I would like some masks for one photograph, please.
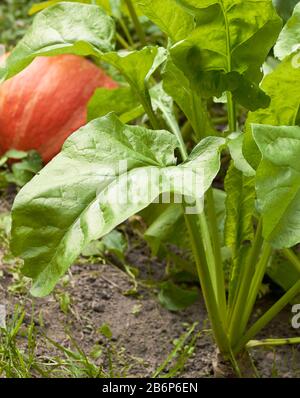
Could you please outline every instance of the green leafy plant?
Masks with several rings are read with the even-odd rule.
[[[0,13],[0,44],[4,45],[8,50],[12,48],[22,37],[26,32],[31,22],[32,18],[28,15],[28,11],[31,6],[38,1],[30,0],[4,0],[1,2]]]
[[[26,152],[22,151],[12,150],[8,150],[0,159],[0,189],[6,188],[8,184],[13,183],[21,187],[25,185],[33,176],[41,170],[42,166],[42,160],[40,156],[37,152],[33,151]],[[11,164],[8,162],[15,162]]]
[[[148,207],[159,197],[167,195],[170,206],[183,198],[179,213],[182,227],[193,255],[216,344],[223,357],[230,361],[240,375],[239,363],[245,351],[253,346],[253,338],[300,292],[300,280],[296,281],[272,307],[252,324],[251,316],[263,278],[277,251],[287,253],[291,265],[299,270],[300,261],[292,248],[300,242],[299,205],[300,182],[299,177],[300,129],[299,124],[300,78],[298,34],[299,28],[299,4],[284,29],[271,0],[167,0],[163,1],[127,0],[126,4],[139,40],[118,51],[114,51],[116,36],[115,23],[116,15],[98,5],[79,2],[50,2],[35,18],[32,27],[12,52],[0,74],[3,81],[24,69],[35,57],[68,53],[92,57],[99,62],[107,64],[123,77],[124,85],[110,94],[106,103],[104,93],[98,91],[90,103],[90,122],[67,140],[60,154],[20,191],[14,203],[12,219],[12,246],[14,253],[25,260],[23,272],[33,279],[32,295],[41,296],[47,295],[88,244],[104,236],[129,217]],[[212,128],[207,103],[220,96],[226,97],[228,124],[221,133]],[[139,13],[148,17],[169,38],[164,48],[153,45],[146,46]],[[212,188],[221,167],[221,159],[231,160],[225,179],[226,198],[222,211],[218,211],[218,196]],[[273,71],[264,77],[261,67],[278,39],[274,54],[280,61]],[[250,111],[243,133],[237,116],[241,109]],[[164,217],[168,225],[165,236],[151,235],[156,244],[168,239],[171,219]],[[193,140],[185,139],[183,133],[187,124],[193,132]],[[226,215],[224,223],[220,223],[220,214]],[[123,124],[138,119],[136,125]],[[191,151],[192,140],[199,141]],[[105,102],[105,114],[101,114]]]

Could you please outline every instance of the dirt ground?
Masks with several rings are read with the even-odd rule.
[[[202,299],[187,309],[179,312],[171,312],[161,306],[157,299],[157,289],[144,281],[163,278],[165,265],[151,259],[147,248],[142,244],[128,253],[128,262],[141,270],[138,283],[138,295],[126,295],[125,292],[132,288],[132,281],[126,273],[116,266],[104,263],[88,264],[81,263],[73,266],[70,273],[51,296],[43,299],[33,299],[27,292],[27,286],[21,288],[9,289],[15,283],[16,276],[11,270],[11,262],[7,263],[0,252],[0,271],[3,275],[0,279],[0,304],[5,306],[9,318],[16,303],[24,305],[28,311],[24,321],[30,323],[32,310],[38,332],[37,345],[37,356],[42,358],[54,355],[55,349],[49,344],[44,335],[49,337],[65,347],[71,346],[70,334],[84,352],[88,353],[97,346],[104,348],[109,344],[112,354],[114,376],[139,377],[151,377],[164,362],[173,350],[176,342],[194,322],[199,323],[193,333],[195,340],[186,354],[181,365],[177,363],[179,354],[160,372],[160,376],[167,375],[169,370],[179,365],[175,374],[180,377],[213,377],[212,360],[215,349],[210,331],[204,304]],[[259,377],[300,377],[300,346],[285,346],[274,349],[253,349],[251,353]],[[265,329],[260,338],[269,337],[292,337],[300,334],[291,327],[291,308],[286,308],[269,327]],[[272,293],[259,302],[259,311],[268,308],[274,299]],[[112,332],[112,336],[109,342],[98,330],[104,324],[108,324]],[[62,306],[60,298],[67,293],[71,300],[66,309]],[[110,366],[106,357],[102,360],[105,367]],[[20,344],[26,344],[20,336]]]

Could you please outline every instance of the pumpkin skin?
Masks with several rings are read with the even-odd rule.
[[[38,151],[45,162],[51,160],[60,150],[67,137],[87,122],[87,104],[96,88],[103,87],[110,89],[116,88],[117,84],[99,68],[85,58],[72,55],[61,55],[53,57],[38,57],[22,72],[0,85],[0,155],[11,149],[27,151],[33,149]],[[4,62],[7,55],[0,57],[0,64]]]

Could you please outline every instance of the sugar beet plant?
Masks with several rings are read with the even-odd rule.
[[[97,90],[89,105],[89,123],[75,133],[66,141],[62,150],[17,196],[13,208],[12,251],[25,260],[23,273],[33,279],[32,295],[44,296],[50,293],[58,281],[90,242],[99,239],[128,218],[146,208],[162,194],[171,193],[174,200],[183,197],[182,204],[169,203],[170,208],[177,205],[176,222],[179,214],[182,219],[181,231],[187,231],[197,271],[216,343],[222,356],[233,364],[238,372],[239,359],[248,348],[256,344],[253,339],[300,291],[300,283],[298,279],[274,305],[253,323],[251,317],[264,275],[278,253],[286,257],[294,271],[300,272],[300,261],[292,248],[300,242],[300,129],[299,125],[300,81],[300,3],[285,27],[271,0],[128,0],[125,1],[63,2],[52,1],[36,6],[39,10],[29,31],[12,52],[1,72],[1,79],[8,79],[23,70],[37,57],[67,53],[90,57],[114,69],[124,80],[114,91]],[[220,228],[216,206],[219,190],[212,187],[224,156],[231,159],[225,180],[226,202],[225,228]],[[228,115],[228,129],[222,133],[215,131],[210,120],[207,104],[222,96]],[[149,45],[137,14],[147,16],[165,35],[167,46]],[[127,45],[128,32],[121,40],[115,26],[125,6],[137,30],[132,41]],[[192,150],[187,149],[182,131],[191,126],[196,144]],[[241,131],[237,116],[241,108],[249,111],[245,125]],[[273,48],[276,59],[275,66],[262,67]],[[278,339],[261,342],[267,344],[282,344],[290,341]],[[115,51],[115,38],[128,49]]]

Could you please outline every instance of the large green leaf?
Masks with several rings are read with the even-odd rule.
[[[179,311],[184,309],[194,304],[196,300],[200,297],[198,288],[183,288],[174,284],[174,283],[170,281],[166,281],[161,284],[161,288],[160,292],[158,296],[159,302],[166,308],[170,311]]]
[[[230,152],[232,158],[234,163],[235,168],[243,173],[244,176],[250,177],[255,175],[255,171],[250,165],[245,158],[243,152],[243,144],[245,136],[245,134],[239,133],[232,133],[228,138],[228,145]]]
[[[289,19],[291,17],[293,10],[295,6],[299,1],[300,0],[272,0],[275,7],[278,13],[285,21]]]
[[[279,249],[293,246],[300,242],[300,164],[299,160],[300,156],[300,127],[278,127],[263,125],[253,125],[253,132],[254,138],[262,154],[262,160],[257,170],[256,183],[258,211],[261,213],[263,221],[263,234],[266,240],[270,241],[274,247]]]
[[[161,30],[168,35],[168,37],[174,41],[178,41],[184,39],[190,33],[191,33],[195,26],[195,24],[193,16],[186,12],[178,5],[176,0],[134,0],[137,5],[146,16],[153,22],[158,25]]]
[[[227,194],[226,205],[225,239],[225,244],[233,250],[233,258],[236,258],[240,249],[244,243],[249,243],[253,238],[253,221],[252,219],[254,211],[255,194],[253,177],[245,177],[242,172],[236,169],[232,163],[228,171],[225,181],[225,189]]]
[[[166,49],[159,47],[148,46],[139,51],[132,51],[110,52],[102,55],[102,60],[113,66],[124,76],[147,113],[152,109],[151,99],[149,93],[148,81],[152,75],[157,69],[166,59]]]
[[[230,248],[232,260],[230,276],[229,293],[229,303],[231,304],[237,290],[239,277],[252,240],[254,235],[253,226],[253,217],[255,206],[255,199],[254,178],[245,176],[242,171],[237,169],[232,162],[225,179],[225,189],[227,194],[226,205],[226,217],[224,233],[226,246]]]
[[[154,131],[136,126],[123,125],[113,113],[102,118],[93,121],[73,134],[66,142],[61,153],[55,158],[28,184],[19,192],[13,208],[12,248],[16,256],[21,256],[25,261],[24,273],[34,279],[32,293],[37,296],[46,295],[52,290],[59,279],[76,259],[87,244],[102,237],[127,218],[145,208],[162,193],[167,191],[190,197],[199,198],[210,186],[220,167],[220,149],[224,143],[223,139],[210,137],[199,144],[185,163],[175,167],[176,161],[174,151],[177,145],[177,140],[173,135],[165,131]]]
[[[232,91],[236,100],[250,109],[268,106],[268,99],[257,85],[262,78],[261,67],[268,53],[275,42],[281,28],[282,23],[275,10],[270,0],[215,0],[200,2],[192,0],[177,0],[184,8],[189,10],[195,17],[197,21],[197,27],[188,37],[171,48],[171,54],[175,63],[185,74],[196,88],[205,96],[220,96],[225,91]]]
[[[104,88],[100,88],[96,90],[93,96],[90,100],[88,104],[88,120],[90,121],[105,115],[111,112],[115,112],[119,116],[139,106],[139,102],[137,98],[130,87],[120,87],[113,90]]]
[[[159,208],[161,209],[161,213],[159,215],[147,229],[144,234],[144,237],[151,249],[152,255],[157,256],[163,244],[173,244],[179,247],[185,247],[186,249],[187,231],[185,225],[182,205],[178,204],[172,204],[166,205],[158,204]]]
[[[289,55],[294,52],[299,50],[300,46],[300,2],[295,8],[292,16],[287,23],[281,32],[275,47],[274,52],[275,56],[282,60]]]
[[[107,15],[102,8],[94,5],[62,2],[44,10],[38,14],[35,18],[32,26],[7,59],[6,66],[0,70],[0,80],[7,79],[13,76],[21,71],[31,63],[35,57],[55,55],[67,53],[84,56],[93,55],[98,57],[104,52],[113,50],[115,38],[115,28],[113,19]]]
[[[136,87],[137,91],[144,91],[145,84],[156,70],[166,59],[166,50],[161,47],[148,46],[139,51],[130,51],[110,52],[102,55],[102,60],[110,64],[120,71],[128,80],[132,87]]]
[[[152,112],[152,109],[163,108],[164,116],[173,117],[169,109],[164,104],[166,95],[163,91],[160,84],[155,86],[150,89],[148,83],[151,76],[166,59],[166,49],[159,47],[154,47],[148,46],[139,51],[130,51],[110,52],[102,55],[101,59],[116,68],[126,79],[131,87],[120,87],[114,90],[109,90],[102,88],[96,90],[88,105],[88,119],[91,120],[113,111],[119,115],[122,121],[128,122],[146,113]],[[168,102],[171,102],[171,109],[173,106],[172,99],[168,97]],[[152,104],[151,97],[154,99]]]
[[[299,269],[294,266],[280,251],[274,253],[272,260],[269,264],[267,269],[267,273],[270,278],[283,289],[287,291],[295,285],[299,281],[300,277],[300,273]],[[293,303],[299,303],[300,296],[298,295],[293,299]]]
[[[123,0],[63,0],[66,2],[80,3],[91,4],[97,5],[103,7],[108,14],[113,16],[118,19],[123,15],[129,16],[128,10]],[[49,1],[44,1],[40,3],[33,4],[28,14],[31,15],[41,11],[53,5],[61,2],[61,0],[47,0]]]
[[[199,141],[202,136],[214,135],[214,132],[209,120],[207,111],[206,102],[201,98],[200,94],[193,90],[189,81],[181,70],[174,64],[170,58],[169,58],[163,70],[163,86],[166,92],[171,96],[190,122]]]
[[[32,15],[37,13],[45,9],[58,3],[61,3],[61,0],[47,0],[49,1],[44,1],[39,3],[33,4],[28,13],[30,15]],[[109,0],[64,0],[64,2],[82,3],[86,4],[90,4],[99,5],[101,6],[108,11],[110,10],[109,5]]]
[[[299,111],[300,97],[300,68],[294,68],[292,61],[292,55],[283,61],[274,71],[265,77],[262,83],[262,87],[266,93],[270,96],[271,100],[270,106],[266,109],[260,109],[255,112],[250,112],[246,124],[246,133],[244,139],[243,152],[247,160],[255,170],[257,168],[261,158],[261,155],[254,140],[252,135],[251,124],[264,124],[276,126],[282,126],[295,125],[297,122],[297,116]]]

